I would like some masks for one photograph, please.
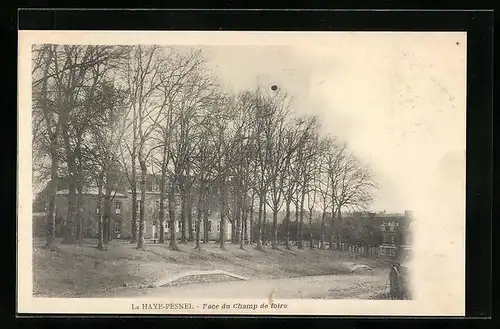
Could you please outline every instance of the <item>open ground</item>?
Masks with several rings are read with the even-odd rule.
[[[234,292],[240,292],[242,297],[251,297],[274,290],[277,298],[380,298],[387,290],[388,264],[382,260],[355,256],[339,251],[312,249],[300,250],[293,246],[290,251],[283,248],[276,250],[269,248],[262,252],[257,251],[253,245],[246,245],[244,250],[239,249],[239,245],[228,244],[224,251],[215,243],[202,244],[202,250],[195,250],[192,243],[180,245],[181,251],[170,251],[167,244],[149,244],[145,251],[136,249],[135,244],[120,240],[111,240],[105,252],[96,249],[97,241],[89,240],[77,245],[59,245],[57,250],[52,252],[43,248],[44,240],[35,240],[33,248],[33,293],[35,297],[116,297],[161,295],[190,297],[208,294],[214,297],[234,296]]]

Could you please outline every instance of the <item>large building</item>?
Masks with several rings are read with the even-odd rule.
[[[112,238],[129,239],[132,234],[132,190],[123,189],[118,191],[111,191],[110,210],[110,231]],[[154,178],[150,175],[146,181],[146,197],[144,203],[144,216],[145,220],[144,235],[145,239],[158,239],[160,231],[159,209],[160,203],[160,189]],[[80,216],[83,238],[98,238],[98,220],[99,216],[98,197],[98,188],[84,188],[80,204]],[[68,203],[68,189],[61,189],[56,192],[56,236],[62,236]],[[220,216],[217,212],[212,211],[209,215],[208,222],[208,230],[209,240],[219,240]],[[46,224],[45,216],[39,212],[33,214],[33,229],[35,235],[44,235]],[[165,199],[165,215],[164,225],[165,239],[169,239],[171,230],[168,215],[168,204]],[[141,198],[140,187],[138,186],[136,209],[138,219],[140,214]],[[193,207],[192,217],[193,237],[196,232],[196,207]],[[226,221],[225,239],[231,240],[231,223]],[[182,226],[177,217],[175,229],[179,237]],[[179,217],[180,206],[177,201],[176,216]],[[203,221],[199,230],[203,233]]]

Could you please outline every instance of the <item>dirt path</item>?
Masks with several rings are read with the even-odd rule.
[[[369,299],[386,291],[387,276],[382,273],[378,273],[371,275],[329,275],[274,279],[204,283],[200,283],[170,287],[162,287],[123,292],[115,297],[139,297],[192,298],[207,296],[214,298],[262,298],[291,299],[300,298],[333,299],[354,298]]]

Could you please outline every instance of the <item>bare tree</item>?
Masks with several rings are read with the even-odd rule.
[[[92,46],[40,45],[35,53],[33,84],[35,107],[40,109],[44,119],[37,121],[36,130],[40,129],[40,123],[44,121],[45,131],[50,142],[50,149],[52,168],[51,180],[52,184],[49,195],[48,219],[54,217],[54,209],[53,202],[57,188],[57,173],[59,166],[60,148],[64,148],[64,158],[68,173],[68,211],[65,221],[66,230],[63,242],[73,244],[76,240],[77,223],[78,209],[76,191],[82,185],[81,174],[78,169],[77,160],[82,142],[82,138],[89,121],[82,113],[85,109],[82,104],[92,92],[97,84],[111,67],[114,60],[122,56],[124,48],[112,46]],[[54,232],[53,219],[50,219],[49,231]],[[49,240],[54,238],[51,232]]]
[[[155,46],[147,46],[139,45],[134,47],[130,54],[128,62],[125,68],[124,76],[129,94],[129,101],[132,111],[132,145],[126,144],[130,156],[131,164],[131,171],[130,180],[132,191],[132,228],[134,232],[136,220],[134,216],[137,200],[137,196],[135,192],[137,187],[136,174],[136,161],[139,161],[140,173],[140,185],[141,195],[139,211],[139,226],[137,238],[137,249],[144,249],[145,208],[146,194],[147,160],[152,148],[150,138],[160,118],[165,101],[162,97],[160,88],[161,82],[160,76],[165,69],[165,59],[161,47]]]
[[[265,215],[266,195],[269,185],[269,181],[268,177],[270,157],[270,145],[271,127],[272,119],[270,115],[270,100],[264,96],[258,88],[253,97],[255,109],[255,146],[254,153],[256,157],[256,164],[255,168],[256,175],[254,183],[254,188],[259,200],[257,223],[256,233],[257,231],[256,243],[257,241],[256,249],[263,252],[263,236],[262,231],[265,231]]]
[[[197,146],[196,159],[196,173],[198,184],[198,197],[196,209],[197,213],[196,226],[196,244],[195,249],[201,250],[200,239],[201,241],[201,224],[207,212],[209,201],[209,185],[212,179],[213,169],[215,161],[213,146],[206,138],[201,138]],[[204,221],[204,235],[203,239],[206,243],[208,240],[208,219]],[[210,129],[207,124],[202,130],[202,132],[206,132],[205,136],[208,136]]]
[[[227,97],[223,97],[215,108],[214,114],[215,118],[212,136],[216,161],[214,166],[215,176],[215,181],[219,191],[220,226],[219,235],[219,242],[221,250],[225,248],[226,226],[226,220],[229,214],[228,199],[229,188],[232,181],[234,182],[234,175],[232,177],[235,155],[239,150],[235,149],[238,144],[235,138],[237,128],[232,120],[235,110],[230,101]]]
[[[92,166],[92,171],[96,174],[89,174],[95,178],[98,189],[98,207],[99,217],[98,234],[99,238],[98,249],[103,250],[110,237],[111,204],[121,183],[121,177],[117,175],[119,164],[119,145],[125,132],[126,120],[126,114],[127,107],[123,100],[124,91],[115,86],[112,81],[103,81],[98,88],[94,95],[92,102],[86,103],[89,108],[94,110],[92,117],[94,121],[85,137],[86,142],[82,148]]]
[[[304,116],[296,118],[292,121],[287,133],[284,147],[287,155],[284,162],[283,168],[281,169],[280,180],[283,196],[285,201],[286,207],[284,225],[283,225],[285,233],[285,244],[287,249],[289,249],[290,229],[290,206],[299,188],[300,179],[299,174],[300,174],[299,151],[304,149],[309,140],[311,135],[317,128],[317,117],[310,117]]]
[[[56,56],[56,46],[50,45],[41,45],[38,49],[34,49],[34,54],[33,77],[36,79],[38,73],[40,76],[40,84],[33,83],[33,119],[35,129],[33,135],[33,145],[42,144],[45,138],[49,141],[50,167],[50,179],[48,193],[48,205],[46,214],[47,232],[47,237],[46,248],[55,249],[55,198],[57,190],[59,162],[59,149],[60,145],[59,140],[63,116],[61,116],[62,112],[59,106],[61,94],[56,91],[50,93],[48,88],[52,88],[55,83],[50,81],[51,70]]]
[[[341,225],[340,233],[341,233],[343,224],[341,213],[342,208],[347,207],[353,209],[366,207],[372,200],[374,190],[377,186],[374,180],[374,176],[367,166],[362,165],[358,159],[350,153],[340,158],[341,164],[340,163],[339,173],[336,177],[337,181],[334,184],[336,188],[332,191],[333,201],[336,206],[337,219],[340,221]],[[342,239],[341,235],[339,237],[339,243]]]
[[[233,152],[230,164],[230,168],[233,207],[232,214],[232,243],[239,243],[242,250],[243,246],[247,224],[248,208],[248,195],[253,185],[254,179],[254,175],[250,171],[254,163],[254,121],[254,94],[246,92],[236,96],[232,101],[232,112],[231,135],[232,141],[231,146],[234,150],[227,150]]]
[[[332,206],[331,191],[332,185],[330,181],[331,177],[328,170],[331,159],[330,154],[330,150],[333,146],[333,140],[327,138],[321,139],[320,148],[320,155],[318,159],[318,164],[316,188],[320,203],[321,211],[321,225],[320,248],[325,249],[326,220],[327,210]]]
[[[77,155],[82,143],[82,136],[88,123],[92,122],[81,112],[86,108],[81,106],[82,101],[85,105],[85,99],[91,98],[98,84],[114,66],[113,61],[121,59],[126,48],[113,46],[62,46],[59,56],[64,62],[64,66],[71,66],[68,70],[62,69],[56,75],[58,88],[63,94],[61,106],[65,109],[66,119],[62,123],[61,128],[68,172],[68,210],[64,243],[74,243],[76,239],[76,218],[78,218],[79,207],[76,196],[76,191],[79,186],[79,175],[77,164]]]
[[[156,144],[153,148],[159,148],[161,158],[158,162],[161,174],[158,180],[161,189],[159,214],[160,218],[160,242],[164,243],[164,211],[165,189],[169,172],[168,168],[171,163],[174,169],[170,173],[171,179],[177,179],[177,185],[182,187],[180,191],[186,195],[193,182],[188,182],[180,176],[189,176],[192,146],[192,137],[190,125],[196,126],[193,122],[194,114],[198,108],[204,88],[208,86],[207,80],[201,73],[201,66],[204,60],[199,49],[188,53],[182,53],[174,49],[169,49],[167,60],[163,65],[162,73],[159,77],[162,102],[160,109],[161,115],[156,128]],[[179,174],[175,177],[174,173],[186,171],[186,175]],[[176,131],[181,131],[180,138]],[[184,182],[186,186],[180,186]],[[181,217],[185,216],[181,212]],[[188,134],[184,133],[187,129]]]
[[[297,189],[294,200],[296,204],[296,218],[298,217],[299,221],[298,230],[298,248],[303,249],[304,216],[306,196],[308,197],[308,207],[312,206],[314,209],[314,202],[316,202],[316,195],[315,178],[317,171],[317,167],[319,151],[319,123],[318,118],[312,116],[309,130],[306,131],[308,132],[304,137],[304,141],[297,150],[297,170],[295,174],[297,175]],[[311,222],[312,208],[310,208],[309,215]]]
[[[266,136],[269,150],[268,174],[270,198],[269,205],[273,213],[272,234],[272,249],[278,249],[277,232],[277,217],[283,203],[283,187],[286,174],[284,170],[289,158],[292,156],[292,150],[290,146],[294,142],[292,138],[287,138],[287,123],[288,109],[282,104],[276,104],[273,110],[269,111],[267,115],[271,116],[269,128],[266,132],[270,133]]]
[[[328,154],[327,169],[329,178],[331,197],[330,195],[332,210],[330,228],[331,228],[329,249],[333,249],[334,232],[335,224],[336,203],[339,199],[338,197],[342,181],[342,177],[344,172],[342,168],[345,158],[347,154],[347,148],[345,144],[331,143],[328,150],[327,149]]]

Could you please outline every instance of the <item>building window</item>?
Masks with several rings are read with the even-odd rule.
[[[117,201],[115,204],[115,212],[116,214],[120,214],[121,213],[122,205],[121,201]]]
[[[141,205],[139,201],[138,201],[136,205],[136,210],[139,214],[141,207]]]

